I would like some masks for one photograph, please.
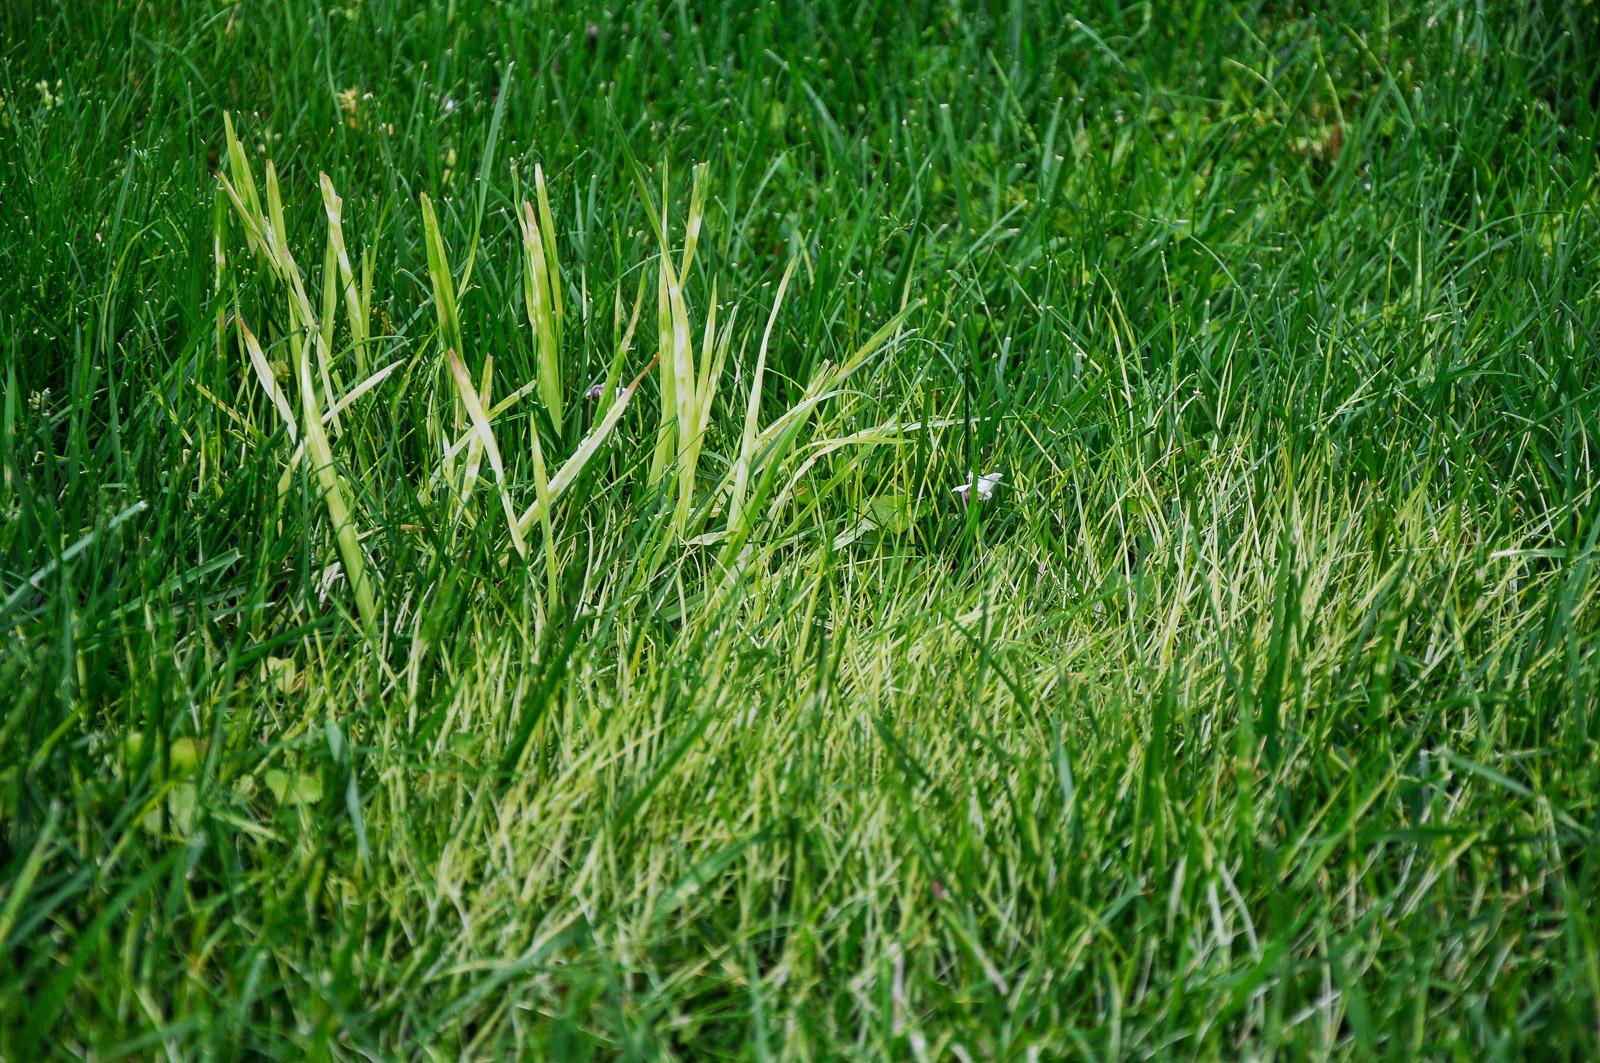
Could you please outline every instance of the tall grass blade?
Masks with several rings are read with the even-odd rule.
[[[355,274],[345,241],[343,229],[343,200],[338,196],[327,173],[319,173],[319,183],[328,224],[329,238],[336,258],[341,292],[346,312],[352,347],[358,373],[365,374],[367,370],[366,335],[367,324],[366,305],[357,286]],[[363,286],[370,290],[370,273]]]
[[[559,275],[551,273],[551,255],[548,249],[553,245],[553,232],[544,232],[531,204],[524,202],[520,219],[523,251],[523,287],[525,310],[534,335],[538,367],[539,393],[559,438],[563,416],[563,385],[560,355],[560,335],[559,318],[555,308],[555,292],[560,286]]]
[[[798,256],[792,256],[781,277],[758,351],[758,356],[752,375],[742,432],[740,448],[735,465],[732,491],[728,505],[728,528],[741,527],[747,490],[755,456],[759,427],[762,387],[771,336],[786,292],[799,261]]]
[[[528,551],[511,501],[503,462],[490,422],[464,364],[454,351],[447,351],[447,362],[450,376],[455,386],[458,397],[465,407],[470,421],[496,480],[498,491],[514,546],[521,557],[526,558]]]

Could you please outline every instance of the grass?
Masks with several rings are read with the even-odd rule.
[[[1550,2],[836,5],[140,3],[0,7],[0,1057],[639,1058],[1592,1058],[1600,1053],[1600,601],[1600,216],[1600,7]],[[952,489],[997,471],[992,497]]]

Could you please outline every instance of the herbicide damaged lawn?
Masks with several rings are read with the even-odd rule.
[[[572,5],[477,3],[40,4],[0,8],[0,1056],[523,1058],[1594,1057],[1600,1020],[1597,595],[1600,288],[1596,103],[1600,8],[1577,3],[1142,4]]]

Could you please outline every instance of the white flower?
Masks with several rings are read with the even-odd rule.
[[[1002,474],[995,472],[991,472],[959,485],[952,488],[952,492],[965,504],[969,501],[969,496],[974,486],[976,487],[977,497],[980,502],[988,500],[992,495],[996,486],[1002,479]]]

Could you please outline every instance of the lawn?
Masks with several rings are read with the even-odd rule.
[[[1597,1058],[1600,1024],[1600,5],[1582,0],[770,3],[22,0],[0,10],[0,1058],[693,1059]]]

